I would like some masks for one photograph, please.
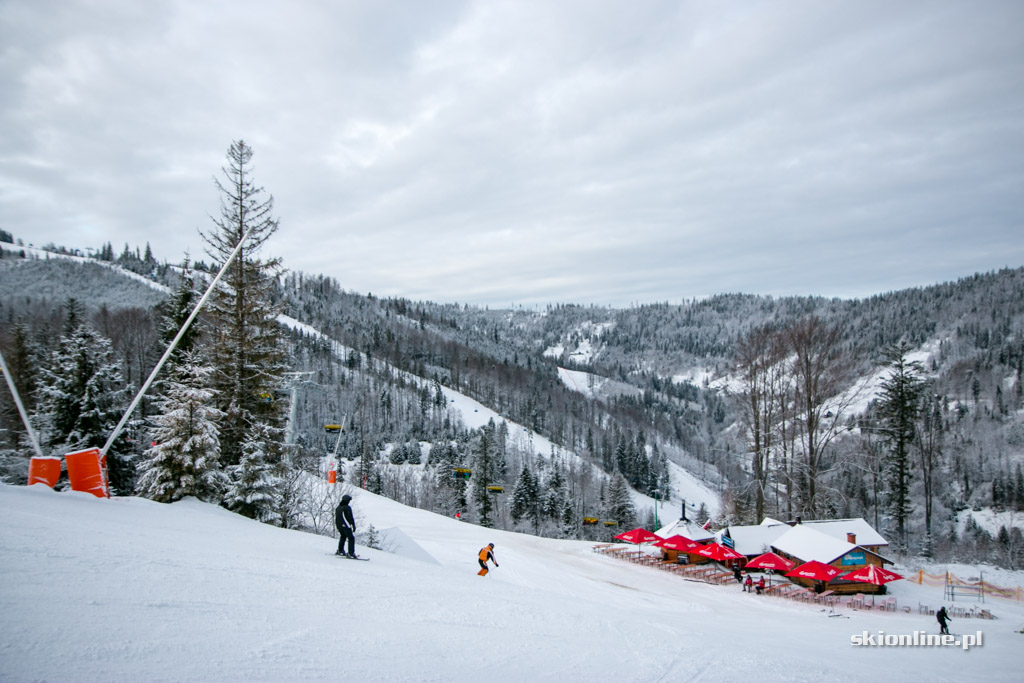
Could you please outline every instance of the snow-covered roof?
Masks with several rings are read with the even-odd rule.
[[[704,529],[698,524],[692,521],[681,519],[677,521],[667,525],[654,533],[664,539],[668,538],[675,535],[679,535],[694,541],[700,542],[704,542],[714,539],[714,533]]]
[[[772,547],[804,562],[815,560],[827,564],[857,548],[857,546],[823,533],[804,523],[792,527],[772,542]]]
[[[888,546],[887,540],[883,537],[863,518],[849,518],[851,519],[827,520],[814,520],[801,522],[802,524],[841,541],[847,541],[847,533],[855,533],[855,544],[863,546]]]
[[[762,525],[748,526],[731,526],[727,529],[729,537],[733,540],[735,551],[747,556],[758,555],[769,551],[772,543],[778,538],[789,531],[791,527],[783,523],[777,523],[773,525]]]

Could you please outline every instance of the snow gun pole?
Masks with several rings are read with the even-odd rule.
[[[12,376],[8,368],[1,352],[0,353],[0,366],[11,393],[34,449],[39,457],[44,457],[39,444],[21,400]]]
[[[156,376],[173,352],[198,313],[212,293],[226,271],[238,254],[253,228],[251,226],[244,234],[202,297],[183,324],[163,355],[140,390],[101,450],[101,455],[105,456],[154,380]]]
[[[342,434],[344,433],[345,425],[347,420],[347,416],[343,416],[343,420],[342,420],[335,446],[331,457],[336,460]]]

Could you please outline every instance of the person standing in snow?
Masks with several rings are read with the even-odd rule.
[[[481,568],[477,575],[484,576],[489,572],[487,562],[489,560],[494,562],[495,567],[499,566],[493,554],[494,544],[490,543],[479,551],[478,560]]]
[[[744,582],[744,586],[743,590],[746,592],[753,592],[752,587],[753,581],[751,575],[747,574]]]
[[[352,510],[349,504],[352,499],[351,496],[346,494],[342,498],[336,509],[335,516],[336,526],[340,535],[338,548],[335,554],[353,558],[357,557],[354,550],[356,525],[354,521]],[[346,554],[344,547],[347,540],[348,549]]]
[[[943,606],[936,612],[936,618],[940,626],[940,633],[948,635],[949,634],[947,620],[951,620],[944,606]]]

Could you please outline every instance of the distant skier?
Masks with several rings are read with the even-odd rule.
[[[945,607],[943,606],[936,612],[936,618],[940,626],[940,633],[948,635],[949,633],[947,624],[947,620],[951,621],[951,619],[948,615]]]
[[[486,576],[489,571],[487,563],[489,560],[494,562],[495,567],[499,566],[495,559],[493,551],[494,547],[494,543],[490,543],[479,551],[478,560],[481,568],[477,575]]]
[[[352,510],[349,504],[352,499],[351,496],[346,494],[342,498],[340,504],[336,507],[335,518],[336,526],[340,535],[338,549],[334,554],[353,558],[357,557],[354,550],[356,525],[354,521]],[[347,539],[348,552],[343,551]]]

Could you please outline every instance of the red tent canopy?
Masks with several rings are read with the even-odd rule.
[[[703,556],[719,562],[723,562],[735,559],[743,559],[744,556],[729,548],[718,543],[712,542],[692,552],[695,554]]]
[[[680,535],[675,535],[666,539],[657,541],[652,544],[655,546],[670,550],[680,551],[687,553],[694,552],[704,545]]]
[[[660,540],[661,538],[643,528],[637,528],[615,536],[615,539],[626,541],[630,543],[638,544],[647,543]]]
[[[903,579],[903,577],[895,573],[880,567],[873,565],[866,566],[841,576],[840,579],[868,583],[878,585],[882,585],[891,581]]]
[[[805,578],[827,582],[835,578],[839,575],[841,570],[818,561],[811,561],[805,563],[786,573],[786,577]]]
[[[747,569],[769,569],[777,571],[787,571],[791,569],[795,563],[780,556],[772,552],[768,552],[754,558],[745,565]]]

